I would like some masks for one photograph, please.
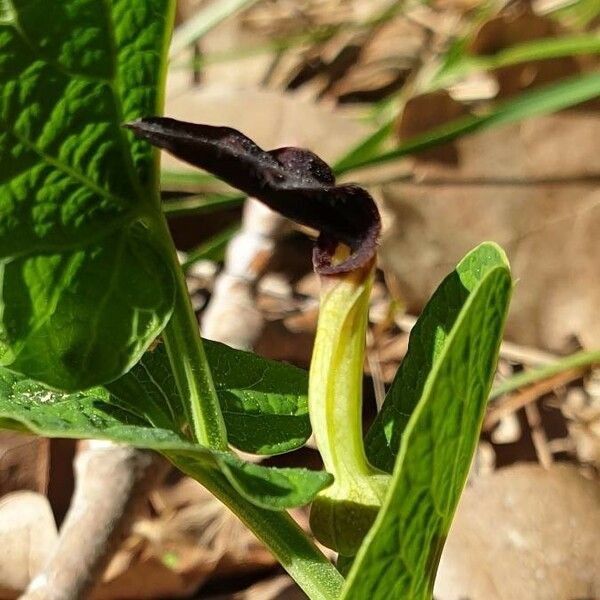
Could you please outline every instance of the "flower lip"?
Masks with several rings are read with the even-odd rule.
[[[124,125],[137,136],[189,163],[210,172],[230,185],[263,202],[272,209],[297,222],[320,232],[313,254],[314,269],[321,275],[332,275],[350,272],[368,265],[374,259],[381,227],[381,222],[377,206],[368,192],[355,184],[336,185],[334,174],[326,163],[311,151],[293,147],[264,151],[248,137],[232,128],[189,123],[161,117],[149,117]],[[332,257],[340,241],[350,247],[351,253],[347,259],[335,264]]]

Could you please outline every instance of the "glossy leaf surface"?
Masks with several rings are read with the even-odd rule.
[[[0,423],[3,428],[29,432],[48,437],[104,439],[159,451],[179,465],[185,464],[192,473],[194,464],[218,468],[239,493],[253,503],[264,508],[278,510],[306,504],[322,489],[331,483],[332,477],[325,472],[302,469],[279,469],[246,463],[230,453],[215,452],[189,442],[184,435],[165,426],[169,420],[167,416],[160,424],[151,421],[150,414],[155,415],[155,408],[148,409],[148,416],[138,413],[138,406],[127,405],[121,400],[117,400],[104,388],[95,388],[86,392],[67,394],[55,392],[42,385],[0,368]]]
[[[301,446],[306,442],[311,432],[308,410],[307,390],[308,384],[306,372],[293,366],[262,358],[252,353],[233,349],[221,343],[204,340],[204,347],[227,428],[229,442],[237,448],[246,452],[260,454],[276,454],[292,450]],[[131,371],[107,387],[123,406],[134,406],[136,411],[158,427],[164,427],[183,432],[186,421],[184,405],[181,401],[170,368],[164,345],[160,344],[154,350],[146,353],[138,364]]]

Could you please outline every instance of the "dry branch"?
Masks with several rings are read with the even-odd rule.
[[[157,455],[151,452],[100,442],[89,442],[75,458],[76,486],[71,505],[61,529],[57,544],[44,570],[32,580],[26,592],[21,596],[21,600],[75,600],[86,597],[116,549],[125,536],[149,492],[162,478],[166,471],[166,463]]]

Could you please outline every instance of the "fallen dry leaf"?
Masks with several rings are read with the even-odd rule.
[[[507,250],[516,282],[507,331],[508,338],[516,342],[562,352],[572,350],[574,336],[586,347],[600,346],[600,321],[597,317],[600,295],[597,262],[600,255],[600,194],[597,189],[600,176],[600,117],[591,111],[575,110],[488,131],[458,141],[459,166],[454,168],[428,162],[419,162],[415,165],[413,182],[388,184],[383,189],[386,207],[395,220],[384,236],[381,251],[382,263],[398,277],[411,314],[418,313],[439,282],[468,250],[484,240],[495,240]]]
[[[239,576],[273,567],[276,561],[235,516],[198,483],[186,476],[173,485],[165,484],[151,494],[152,506],[159,516],[137,520],[131,534],[111,561],[100,584],[92,595],[93,600],[150,600],[156,598],[184,598],[195,592],[209,579]]]
[[[448,92],[441,90],[414,97],[408,100],[401,114],[396,127],[396,133],[400,142],[408,140],[424,132],[442,125],[451,120],[467,115],[469,111],[465,105],[453,99]],[[457,147],[455,143],[447,143],[424,151],[417,155],[420,159],[428,161],[437,161],[451,165],[456,165],[459,159]]]
[[[514,10],[509,10],[485,22],[475,34],[469,48],[473,54],[484,55],[493,54],[511,46],[544,38],[556,36],[562,33],[556,20],[547,17],[536,15],[521,6]],[[527,61],[516,65],[498,68],[493,71],[499,85],[498,96],[503,97],[511,96],[528,88],[541,85],[575,73],[578,69],[578,60],[573,57],[562,57],[549,60]]]
[[[435,587],[436,600],[553,600],[592,599],[600,596],[600,486],[597,481],[584,478],[574,466],[558,465],[547,471],[536,465],[522,464],[500,470],[489,476],[479,478],[464,492],[442,556]]]

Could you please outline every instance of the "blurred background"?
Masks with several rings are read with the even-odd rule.
[[[467,251],[483,240],[494,240],[506,248],[517,282],[496,381],[470,479],[442,559],[436,590],[437,600],[592,600],[600,597],[600,367],[600,224],[600,0],[477,1],[473,0],[177,0],[177,22],[170,53],[165,114],[183,120],[236,127],[266,149],[289,145],[308,147],[334,166],[340,180],[357,182],[369,189],[383,212],[384,230],[371,308],[364,390],[366,425],[371,421],[405,353],[411,326],[435,287]],[[205,337],[303,367],[309,364],[318,310],[319,283],[311,267],[311,231],[302,230],[203,173],[165,156],[161,167],[164,204]],[[161,485],[142,501],[129,536],[120,544],[92,597],[97,599],[196,598],[215,600],[291,600],[304,598],[272,558],[231,514],[192,480],[167,472]],[[89,445],[60,440],[46,441],[3,432],[0,440],[0,598],[17,598],[51,553],[76,485],[73,460],[89,451]],[[268,459],[268,464],[320,466],[318,454],[310,445],[301,451]],[[295,517],[306,527],[307,512],[295,511]]]

